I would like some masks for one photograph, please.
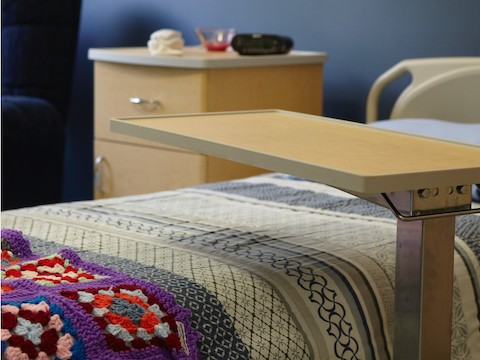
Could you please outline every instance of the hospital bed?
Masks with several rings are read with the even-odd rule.
[[[12,325],[29,320],[43,335],[68,341],[49,347],[39,337],[36,355],[47,348],[51,356],[66,349],[75,357],[143,358],[268,359],[392,359],[394,355],[395,303],[395,258],[397,250],[397,220],[390,210],[311,179],[276,172],[250,178],[137,196],[50,205],[9,211],[2,213],[2,227],[19,231],[2,233],[2,295],[2,312],[11,320],[2,334],[2,355],[32,351],[27,339],[37,339],[33,333]],[[480,220],[479,215],[467,212],[458,218],[455,226],[451,350],[451,359],[474,359],[480,356],[480,302],[479,298]],[[42,317],[21,312],[22,306],[34,313],[43,311],[63,326],[49,327]],[[407,113],[411,116],[447,120],[436,113]],[[476,146],[452,145],[474,154]],[[466,66],[465,71],[475,73],[479,84],[478,67]],[[47,265],[58,266],[46,279]],[[379,129],[374,135],[378,142],[386,131]],[[155,319],[153,327],[142,320],[144,316]],[[419,137],[401,136],[397,138],[419,142]],[[116,297],[129,301],[111,305]],[[363,134],[371,131],[358,125]]]

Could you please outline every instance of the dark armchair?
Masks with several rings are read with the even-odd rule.
[[[1,121],[2,131],[2,209],[8,209],[57,202],[61,201],[62,191],[65,134],[65,125],[68,114],[79,23],[81,0],[2,0],[2,117]]]

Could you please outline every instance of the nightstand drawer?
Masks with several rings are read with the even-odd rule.
[[[192,69],[168,68],[99,62],[95,62],[95,137],[97,138],[146,144],[158,147],[158,144],[148,142],[110,132],[109,127],[109,118],[116,116],[137,116],[198,112],[202,111],[202,98],[201,93],[202,75],[198,70]]]
[[[201,155],[182,151],[176,151],[153,149],[151,147],[125,144],[100,140],[95,140],[94,144],[95,148],[95,198],[102,198],[138,194],[184,187],[200,184],[206,182],[206,157]]]

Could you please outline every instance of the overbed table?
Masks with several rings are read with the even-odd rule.
[[[480,183],[480,147],[394,132],[345,121],[277,110],[214,113],[111,119],[111,130],[122,133],[274,171],[282,172],[330,185],[391,209],[397,217],[397,256],[396,261],[394,359],[450,359],[450,352],[455,216],[476,212],[471,203],[471,184]]]

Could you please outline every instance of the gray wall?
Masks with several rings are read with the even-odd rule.
[[[355,121],[363,121],[368,89],[377,76],[400,60],[407,58],[445,56],[480,56],[480,0],[222,0],[83,0],[72,109],[67,131],[66,169],[64,196],[65,200],[87,199],[92,197],[93,127],[93,65],[87,58],[88,48],[95,47],[130,46],[144,46],[151,32],[163,28],[172,28],[182,31],[187,45],[198,45],[193,29],[197,26],[235,27],[238,32],[258,32],[288,35],[295,40],[295,49],[304,50],[324,51],[328,53],[324,83],[324,115]],[[398,89],[392,88],[387,94],[385,101],[387,106]],[[387,110],[382,110],[383,115],[387,116]]]

